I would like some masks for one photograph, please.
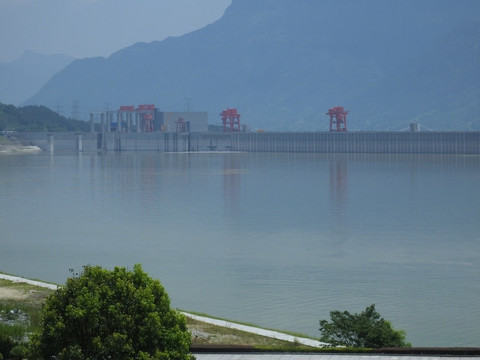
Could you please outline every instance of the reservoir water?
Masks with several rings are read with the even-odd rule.
[[[377,310],[397,328],[406,330],[408,339],[414,346],[480,346],[480,157],[464,155],[299,154],[245,153],[110,153],[0,156],[0,271],[64,284],[71,268],[80,271],[83,265],[128,266],[141,263],[145,271],[162,282],[171,298],[173,306],[266,327],[299,332],[319,337],[319,319],[329,319],[329,311],[337,309],[358,313],[374,302]]]

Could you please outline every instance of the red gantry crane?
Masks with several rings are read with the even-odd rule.
[[[145,132],[150,132],[154,131],[154,123],[155,105],[153,104],[140,104],[136,110],[139,115],[140,120],[142,124],[136,124]]]
[[[347,114],[350,112],[341,107],[342,106],[338,106],[336,107],[330,108],[326,114],[330,116],[330,132],[346,132],[347,130]]]
[[[221,118],[222,116],[223,127],[223,131],[226,132],[239,132],[240,130],[240,114],[238,113],[236,108],[226,108],[228,109],[222,111],[220,114]]]

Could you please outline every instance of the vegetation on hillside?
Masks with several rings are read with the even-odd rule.
[[[16,107],[13,105],[7,105],[0,103],[0,132],[7,131],[20,131],[43,132],[86,132],[90,130],[90,124],[84,121],[70,119],[60,115],[46,107],[34,105],[22,107]]]

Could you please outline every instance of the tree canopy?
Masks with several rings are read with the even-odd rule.
[[[324,320],[320,320],[321,341],[326,342],[334,346],[341,346],[371,348],[392,347],[407,347],[411,345],[405,341],[406,333],[402,330],[395,330],[389,321],[385,320],[375,309],[375,304],[372,304],[359,314],[351,314],[347,311],[340,312],[338,310],[330,312],[331,322]]]
[[[112,272],[97,266],[85,266],[82,273],[68,279],[65,286],[61,287],[48,298],[44,306],[43,318],[40,332],[33,337],[32,344],[33,352],[36,358],[47,359],[190,359],[189,351],[191,336],[187,329],[185,317],[175,310],[170,308],[170,301],[168,295],[159,281],[151,278],[143,271],[140,265],[135,265],[132,272],[117,266]]]

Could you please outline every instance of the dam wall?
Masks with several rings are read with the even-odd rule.
[[[257,133],[233,134],[232,149],[236,151],[275,152],[352,153],[414,153],[459,154],[480,154],[480,132],[344,132],[340,133],[332,132],[319,132],[297,133],[284,133]]]
[[[168,133],[158,132],[138,133],[134,132],[76,133],[20,133],[16,134],[18,141],[25,145],[35,145],[48,152],[74,151],[149,151],[172,152],[221,151],[257,152],[295,152],[318,153],[398,153],[421,154],[480,154],[480,132],[435,132],[344,132],[340,133],[330,132],[268,132],[263,133],[243,132],[230,133],[212,132]]]

